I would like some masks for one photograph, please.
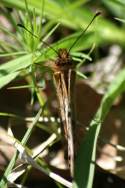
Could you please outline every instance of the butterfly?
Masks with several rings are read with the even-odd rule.
[[[68,146],[68,159],[69,163],[70,173],[73,178],[74,174],[74,159],[75,155],[74,148],[74,141],[75,137],[74,134],[76,125],[75,124],[75,113],[74,96],[74,92],[76,76],[76,70],[75,72],[76,65],[70,53],[71,50],[84,34],[92,23],[96,17],[100,15],[100,12],[97,12],[92,19],[88,25],[73,43],[69,49],[63,48],[62,48],[57,51],[50,46],[50,47],[57,55],[56,59],[54,60],[50,60],[45,63],[45,67],[46,66],[50,67],[53,72],[53,78],[56,90],[56,92],[59,104],[59,109],[61,122],[62,128],[62,133],[63,133]],[[17,25],[21,27],[22,27],[32,34],[29,30],[26,29],[23,25],[19,24]],[[49,45],[48,44],[44,42],[48,47]],[[36,35],[33,36],[37,37]]]

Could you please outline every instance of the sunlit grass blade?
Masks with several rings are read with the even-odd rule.
[[[125,23],[125,19],[115,18],[117,20],[123,23]]]
[[[59,27],[60,23],[57,23],[49,32],[42,40],[45,41],[53,34],[58,27]]]
[[[29,66],[31,64],[32,60],[32,54],[28,54],[30,55],[27,55],[17,58],[13,60],[11,60],[6,63],[1,65],[0,68],[0,77],[4,76],[8,74],[10,74],[25,68]]]
[[[16,89],[20,89],[29,88],[33,88],[35,86],[29,85],[22,85],[18,86],[14,86],[6,88],[8,89],[13,89],[11,90]]]
[[[76,71],[77,75],[82,78],[85,79],[87,79],[87,76],[86,76],[82,73],[80,71]]]
[[[1,88],[6,85],[11,81],[17,77],[19,73],[20,72],[13,72],[15,73],[11,73],[4,76],[5,75],[1,76],[0,77],[1,77],[0,80],[0,88]],[[1,74],[1,70],[0,72]]]
[[[0,116],[6,117],[19,118],[21,118],[17,115],[13,114],[12,113],[0,112]]]
[[[27,53],[24,51],[21,52],[21,51],[18,52],[12,52],[8,53],[4,52],[0,52],[0,57],[7,57],[12,56],[10,57],[14,56],[18,56],[25,55]]]
[[[32,55],[25,55],[25,56],[18,58],[15,59],[10,61],[9,62],[4,64],[0,66],[0,88],[1,88],[10,82],[20,74],[20,71],[19,70],[27,68],[30,64],[31,66],[31,63]]]

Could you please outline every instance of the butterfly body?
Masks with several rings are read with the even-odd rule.
[[[75,70],[75,65],[69,53],[66,49],[59,49],[58,54],[58,55],[55,61],[51,61],[47,63],[48,67],[49,65],[53,71],[53,77],[55,85],[57,95],[59,104],[60,117],[62,124],[62,131],[64,134],[68,144],[68,157],[71,175],[73,176],[74,170],[74,150],[73,126],[75,125],[73,125],[75,121],[73,123],[74,117],[74,100],[73,102],[74,96],[74,90],[75,80],[76,74],[74,68]]]

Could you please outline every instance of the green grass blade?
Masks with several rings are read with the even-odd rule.
[[[82,73],[80,71],[76,71],[77,75],[83,79],[87,79],[87,76],[86,76]]]
[[[125,1],[121,0],[109,0],[111,1],[106,0],[102,0],[102,2],[110,11],[111,13],[112,11],[112,14],[119,17],[123,19],[125,19],[125,15],[123,13],[125,10]]]
[[[60,23],[57,23],[48,33],[42,40],[45,41],[53,34],[55,30],[59,27]]]
[[[17,118],[21,118],[17,115],[11,113],[1,112],[0,112],[0,116],[8,117]]]
[[[9,74],[1,77],[0,75],[1,78],[0,79],[0,89],[4,86],[8,84],[9,82],[10,84],[10,80],[11,81],[17,77],[19,73],[20,72],[16,72]]]
[[[93,32],[90,32],[88,33],[82,37],[81,36],[81,40],[78,41],[78,42],[73,48],[71,53],[85,49],[89,48],[89,46],[93,46],[92,45],[95,41],[95,37]],[[61,48],[65,48],[69,49],[71,45],[74,41],[79,35],[80,33],[81,35],[81,32],[77,32],[74,34],[64,38],[53,44],[50,46],[53,48],[57,51]],[[54,51],[52,49],[48,48],[44,48],[42,55],[42,57],[40,54],[37,60],[37,62],[46,61],[44,60],[52,59],[56,55]],[[84,44],[83,42],[84,39]]]
[[[45,4],[45,8],[44,10],[47,17],[52,20],[56,23],[62,23],[62,24],[74,29],[81,29],[81,27],[85,27],[91,19],[93,15],[92,14],[85,6],[81,8],[81,6],[73,10],[75,11],[70,11],[71,9],[69,4],[69,10],[68,12],[66,7],[66,9],[62,9],[58,2],[46,0]],[[121,43],[123,45],[125,44],[125,40],[124,29],[122,29],[118,27],[113,23],[103,18],[99,18],[98,21],[98,26],[96,27],[91,27],[90,29],[98,32],[97,42],[104,43],[104,39],[106,41]],[[25,5],[24,1],[6,0],[1,0],[1,2],[2,4],[10,7],[14,7],[18,8],[22,10],[25,10]],[[31,0],[29,1],[28,2],[29,9],[32,13],[33,9],[34,7],[36,12],[36,13],[40,15],[41,13],[41,9],[40,5],[39,0]],[[74,16],[75,14],[75,18],[74,20]],[[99,41],[98,39],[99,37],[100,39]],[[113,32],[113,36],[112,34]]]
[[[17,158],[17,150],[10,162],[3,176],[3,177],[0,182],[0,187],[3,188],[7,188],[7,179],[8,173],[9,175],[11,171],[14,166],[15,163]]]
[[[21,51],[17,52],[7,52],[9,53],[4,52],[0,52],[0,57],[5,57],[12,56],[10,57],[15,56],[25,55],[27,53],[24,51]]]
[[[7,168],[3,176],[3,177],[0,182],[0,187],[2,188],[6,188],[7,186],[7,178],[8,176],[11,172],[15,164],[16,160],[18,156],[18,152],[16,151]],[[39,119],[42,112],[42,109],[40,109],[31,125],[26,132],[21,142],[22,145],[24,146],[27,142],[29,138],[30,137],[32,132],[35,125]]]
[[[125,92],[125,70],[122,70],[117,76],[113,82],[110,86],[107,92],[103,98],[100,106],[94,118],[90,124],[90,128],[87,134],[83,140],[82,142],[77,156],[75,168],[75,180],[73,184],[73,188],[92,188],[93,179],[95,167],[94,163],[96,154],[96,148],[97,140],[102,123],[104,120],[111,107],[113,102],[119,94],[120,95],[124,90]]]
[[[1,65],[0,68],[0,80],[1,78],[1,77],[11,73],[13,73],[20,70],[25,68],[29,66],[31,64],[32,60],[32,54],[28,54],[30,55],[26,55],[22,57],[17,58],[14,60],[12,60],[6,63]]]
[[[9,62],[4,64],[0,66],[0,88],[1,88],[10,82],[19,75],[21,69],[25,69],[26,68],[30,65],[32,61],[31,60],[32,55],[30,54],[31,55],[26,55],[22,57],[17,58],[14,60],[9,61]]]
[[[14,60],[12,60],[0,66],[0,88],[1,88],[13,80],[19,74],[21,70],[26,68],[32,64],[32,54],[28,54],[30,55],[25,55],[21,57],[17,58]],[[92,32],[90,33],[88,33],[84,36],[81,39],[76,45],[75,47],[74,45],[73,51],[77,51],[82,49],[86,49],[91,43],[91,46],[94,41],[95,37]],[[69,48],[73,42],[79,34],[79,32],[75,34],[65,38],[59,41],[52,45],[53,48],[58,50],[60,48]],[[44,61],[50,59],[52,59],[53,56],[56,55],[54,51],[53,53],[53,50],[49,48],[44,48],[42,55],[39,52],[36,56],[40,57],[35,61],[39,62]],[[82,41],[84,38],[85,43],[83,45]]]
[[[26,144],[30,136],[35,125],[39,119],[42,112],[42,109],[40,109],[35,118],[30,127],[29,127],[22,140],[21,142],[24,146]]]

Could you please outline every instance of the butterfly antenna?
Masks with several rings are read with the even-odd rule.
[[[33,36],[36,38],[40,38],[25,27],[25,26],[21,24],[18,24],[16,25],[24,29],[28,32]],[[55,50],[51,45],[44,41],[42,41],[43,43],[44,44],[54,51],[58,56],[58,51]]]
[[[96,17],[100,15],[101,13],[102,12],[97,12],[92,19],[85,29],[84,31],[83,29],[83,31],[75,41],[71,46],[69,49],[69,53],[73,47],[74,45],[75,47],[75,45],[78,41],[85,33],[92,23]]]

